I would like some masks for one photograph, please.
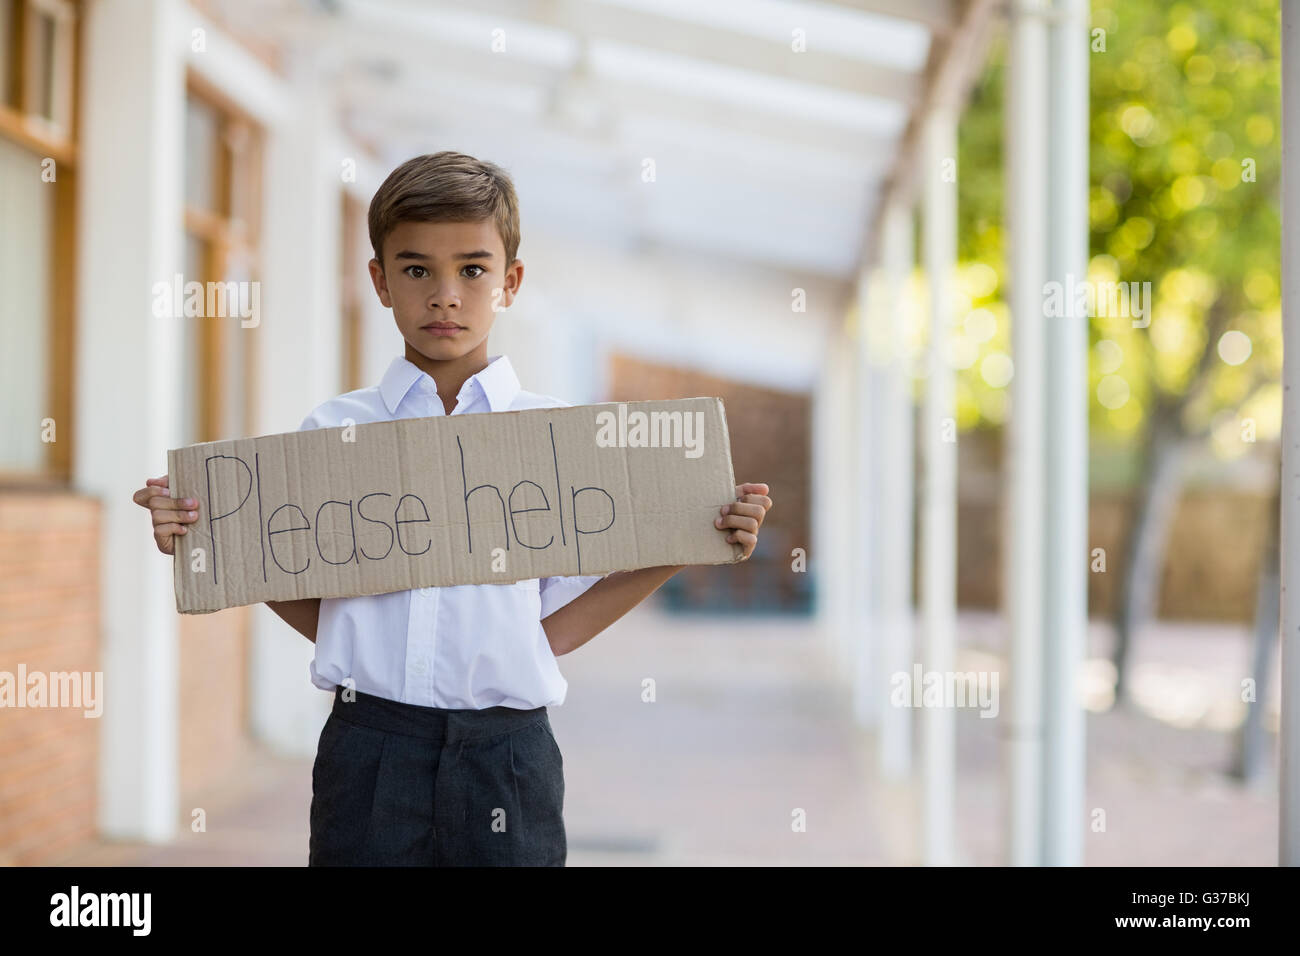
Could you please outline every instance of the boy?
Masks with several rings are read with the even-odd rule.
[[[658,589],[680,565],[598,575],[532,579],[509,584],[438,587],[348,598],[266,602],[276,614],[316,644],[311,681],[336,697],[320,737],[313,772],[309,865],[566,865],[567,847],[563,816],[563,760],[549,723],[546,707],[563,703],[567,688],[555,658],[580,647]],[[375,291],[393,316],[406,344],[379,384],[329,399],[306,416],[302,429],[406,418],[563,406],[562,400],[523,391],[505,355],[488,356],[487,338],[498,307],[509,307],[523,282],[518,209],[513,183],[502,168],[446,150],[407,161],[392,172],[372,198],[367,222],[375,257],[368,263]],[[152,512],[155,539],[162,553],[174,554],[175,538],[198,518],[196,501],[169,498],[166,477],[149,479],[133,498]],[[770,501],[764,484],[742,484],[735,503],[722,506],[714,525],[750,557]]]

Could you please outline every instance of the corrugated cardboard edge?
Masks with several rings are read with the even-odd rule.
[[[181,577],[184,554],[181,544],[184,537],[179,535],[174,538],[173,573],[173,584],[174,596],[177,612],[182,614],[195,612],[185,610],[182,606],[182,586]],[[171,495],[176,473],[176,450],[168,450],[168,483],[169,495]],[[214,613],[211,609],[196,613]]]
[[[734,465],[732,460],[731,445],[724,401],[721,397],[710,396],[717,404],[723,439],[725,443],[727,468],[734,499],[734,490],[737,485],[734,474]],[[739,563],[743,561],[744,547],[739,543],[733,543],[731,547],[733,552],[733,563]]]

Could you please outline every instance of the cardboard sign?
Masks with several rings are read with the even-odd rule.
[[[203,613],[270,600],[355,596],[434,586],[511,583],[540,577],[596,574],[654,566],[735,563],[744,551],[713,524],[721,506],[735,500],[735,484],[723,403],[718,397],[666,401],[616,403],[398,420],[193,445],[168,452],[170,494],[199,501],[199,517],[176,542],[175,585],[178,612]]]

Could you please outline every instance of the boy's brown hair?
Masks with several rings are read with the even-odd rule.
[[[511,177],[500,167],[459,152],[447,150],[412,158],[393,170],[375,193],[368,210],[369,236],[376,258],[383,267],[383,242],[400,222],[465,222],[494,221],[503,241],[507,267],[516,257],[520,240],[518,200]]]

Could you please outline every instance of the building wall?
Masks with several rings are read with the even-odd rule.
[[[627,355],[614,354],[609,368],[610,401],[638,401],[714,395],[724,399],[736,482],[756,481],[768,484],[774,507],[764,523],[756,551],[742,566],[691,567],[676,575],[663,589],[672,606],[705,610],[810,610],[809,575],[791,571],[791,549],[809,550],[811,531],[811,400],[810,395],[755,386],[682,367],[644,361]]]
[[[1187,486],[1174,512],[1156,612],[1161,618],[1247,622],[1253,621],[1259,561],[1273,501],[1264,491],[1227,486]],[[996,433],[965,433],[959,440],[958,572],[957,599],[960,607],[995,609],[999,606],[1002,555],[999,513],[1003,506]],[[1112,615],[1123,572],[1123,551],[1133,506],[1133,492],[1121,490],[1094,490],[1090,497],[1088,547],[1105,549],[1106,571],[1088,573],[1088,614],[1097,620]]]
[[[30,673],[100,671],[99,624],[99,563],[100,507],[94,499],[70,493],[6,489],[0,496],[0,670],[17,678],[20,664]],[[0,863],[39,865],[95,835],[99,720],[85,715],[84,708],[60,707],[10,709],[0,707]],[[112,701],[113,687],[103,685],[103,701]]]
[[[1170,533],[1157,608],[1160,618],[1251,622],[1255,613],[1256,577],[1271,497],[1246,490],[1216,489],[1187,489],[1179,500]],[[981,492],[963,497],[958,510],[958,605],[964,607],[996,609],[999,604],[1002,553],[998,538],[1000,501]],[[1106,572],[1089,572],[1089,611],[1091,618],[1106,619],[1113,613],[1123,572],[1122,550],[1133,504],[1131,495],[1111,492],[1092,495],[1089,507],[1089,549],[1102,548],[1106,551]]]
[[[187,818],[206,789],[219,782],[249,745],[248,718],[249,608],[231,608],[214,614],[183,616],[180,626],[180,700],[181,722],[179,739],[180,787],[183,818]]]

